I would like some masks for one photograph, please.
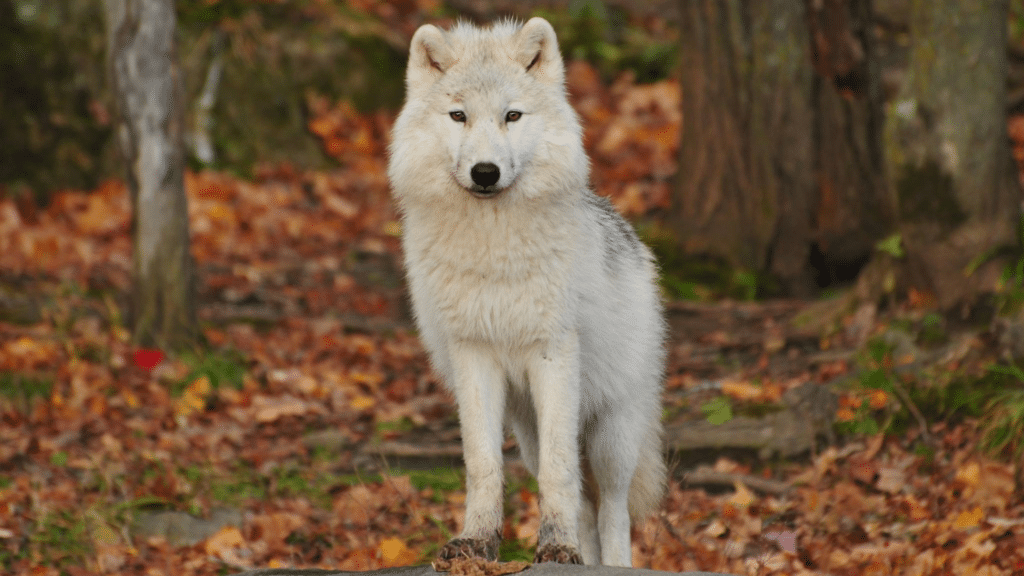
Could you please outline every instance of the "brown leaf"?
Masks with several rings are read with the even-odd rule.
[[[489,561],[481,558],[457,558],[452,560],[442,559],[437,559],[431,564],[435,571],[449,573],[456,576],[501,576],[521,572],[530,567],[530,563],[520,561],[506,562]]]

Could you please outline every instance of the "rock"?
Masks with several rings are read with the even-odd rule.
[[[211,511],[209,519],[198,518],[184,512],[174,511],[135,511],[130,530],[133,536],[141,538],[162,537],[172,546],[192,546],[211,536],[227,525],[241,527],[243,521],[242,512],[234,509],[216,508]]]
[[[521,574],[532,576],[725,576],[707,572],[685,572],[679,573],[650,570],[646,569],[597,566],[566,565],[551,563],[534,564]],[[372,576],[436,576],[443,573],[438,573],[429,565],[380,569],[361,572],[339,571],[312,569],[269,569],[246,571],[235,576],[353,576],[357,575]]]

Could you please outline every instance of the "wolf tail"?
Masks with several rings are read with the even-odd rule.
[[[665,491],[667,478],[666,466],[662,451],[662,442],[660,427],[651,426],[646,437],[641,443],[638,465],[630,486],[628,500],[629,516],[634,523],[641,521],[651,512],[659,507]]]

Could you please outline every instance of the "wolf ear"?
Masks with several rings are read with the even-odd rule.
[[[517,34],[518,46],[516,57],[517,61],[530,73],[541,79],[553,82],[564,82],[564,68],[559,50],[558,43],[554,30],[548,21],[539,17],[534,17],[525,23]]]
[[[443,75],[455,62],[454,52],[441,30],[434,25],[424,24],[416,31],[411,41],[406,80],[409,89],[431,84]]]

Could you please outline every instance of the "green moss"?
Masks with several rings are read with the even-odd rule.
[[[642,224],[637,226],[638,234],[654,253],[660,268],[660,282],[664,291],[673,299],[697,301],[707,301],[725,297],[740,300],[752,300],[772,293],[777,289],[768,276],[729,265],[725,260],[703,255],[691,255],[680,250],[677,239],[669,230],[653,225]]]

